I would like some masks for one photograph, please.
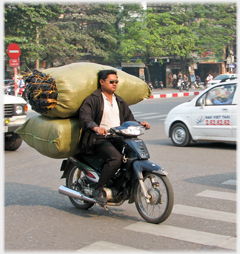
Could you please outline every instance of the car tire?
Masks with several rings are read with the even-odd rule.
[[[22,142],[22,138],[17,134],[13,132],[14,133],[10,133],[13,135],[7,136],[5,138],[5,150],[8,151],[14,151],[16,150],[21,146]]]
[[[188,130],[188,129],[185,124],[181,123],[175,123],[171,128],[170,132],[170,136],[172,141],[175,146],[183,147],[189,145],[191,139],[190,134]]]

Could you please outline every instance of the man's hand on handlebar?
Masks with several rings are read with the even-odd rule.
[[[108,131],[103,127],[99,127],[97,126],[92,129],[98,134],[101,135],[108,135]]]
[[[148,129],[146,130],[150,129],[150,124],[148,122],[144,121],[141,123],[139,124],[146,127],[144,128]]]

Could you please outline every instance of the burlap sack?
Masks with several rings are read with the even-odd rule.
[[[37,101],[37,105],[35,105],[33,109],[45,116],[52,118],[67,118],[76,115],[80,106],[85,98],[97,89],[97,73],[101,70],[108,69],[112,69],[117,71],[119,81],[116,93],[120,96],[130,105],[135,104],[146,98],[151,97],[151,91],[147,84],[139,78],[117,69],[109,66],[86,62],[74,63],[59,67],[46,69],[43,74],[46,74],[53,78],[56,84],[57,92],[52,96],[52,94],[46,95],[46,91],[43,90],[48,88],[47,82],[42,88],[36,91],[34,96],[41,98],[41,94],[45,96],[42,101]],[[47,103],[49,110],[46,112],[37,111],[36,108],[42,107],[46,107]],[[54,102],[51,106],[47,101]],[[32,106],[32,102],[30,99],[30,103]],[[50,97],[44,100],[45,97]],[[27,87],[32,84],[28,84]]]
[[[29,119],[20,127],[16,131],[27,144],[35,149],[40,153],[44,155],[49,157],[58,159],[63,158],[67,158],[79,152],[79,144],[81,133],[79,122],[78,118],[58,119],[53,119],[43,116],[39,115],[33,117]]]

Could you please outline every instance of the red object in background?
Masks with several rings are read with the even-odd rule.
[[[21,53],[20,47],[15,43],[11,43],[8,47],[8,56],[12,59],[18,59],[20,57]]]
[[[9,59],[9,66],[11,67],[20,66],[20,62],[19,59]]]

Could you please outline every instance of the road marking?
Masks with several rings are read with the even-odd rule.
[[[106,252],[111,253],[114,251],[117,252],[121,251],[121,253],[126,253],[126,251],[130,253],[136,252],[141,253],[149,253],[149,251],[145,251],[143,250],[130,247],[126,246],[103,241],[98,241],[94,243],[82,248],[76,251],[79,253],[93,252],[97,251],[98,253],[104,251],[105,254]],[[157,253],[152,251],[151,251],[151,253]]]
[[[166,237],[187,242],[189,242],[211,246],[234,250],[236,250],[236,237],[229,236],[225,235],[221,235],[200,231],[199,231],[188,229],[161,224],[159,225],[155,225],[147,223],[141,222],[137,222],[126,227],[123,229],[130,230],[137,232],[146,233],[153,235],[159,236]]]
[[[139,117],[139,116],[143,116],[148,115],[146,116],[158,114],[159,113],[146,113],[138,114],[134,113],[134,116]]]
[[[158,118],[162,118],[167,116],[167,114],[163,115],[159,115],[157,112],[147,113],[137,112],[133,112],[134,116],[137,118],[151,119]],[[153,116],[148,116],[151,115]]]
[[[215,220],[233,223],[236,223],[236,213],[225,212],[216,210],[204,209],[205,208],[194,207],[178,204],[176,205],[174,205],[172,212],[172,213],[184,215],[188,216],[192,216],[200,218],[203,218],[211,220]]]
[[[228,200],[232,201],[236,201],[236,193],[223,192],[217,191],[205,190],[207,191],[204,191],[196,195],[197,196],[212,198]]]
[[[154,115],[156,116],[144,117],[144,119],[149,119],[160,118],[168,116],[166,115]],[[141,117],[140,116],[140,118],[141,118]]]
[[[229,180],[224,182],[221,184],[230,185],[236,185],[236,180]]]

